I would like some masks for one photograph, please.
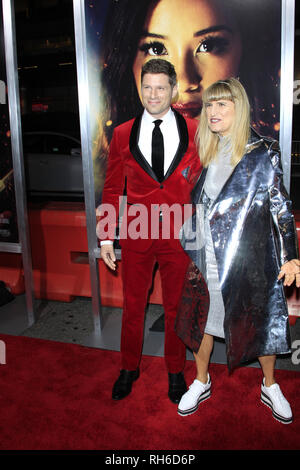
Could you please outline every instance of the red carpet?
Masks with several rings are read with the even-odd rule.
[[[15,336],[0,335],[6,346],[6,364],[0,364],[1,383],[0,387],[1,407],[0,432],[0,450],[186,450],[219,449],[294,450],[300,448],[300,409],[299,400],[300,376],[299,372],[277,371],[277,378],[287,398],[291,402],[294,414],[294,422],[287,426],[274,420],[269,409],[259,402],[261,371],[256,368],[240,368],[229,377],[226,366],[213,364],[210,369],[213,387],[211,398],[202,404],[200,410],[193,415],[184,418],[177,415],[177,407],[170,402],[167,396],[167,377],[163,358],[144,356],[141,365],[141,376],[134,385],[131,395],[121,402],[114,402],[111,398],[111,387],[118,373],[120,353],[68,344]],[[194,378],[194,362],[188,361],[186,367],[186,378],[189,384]]]

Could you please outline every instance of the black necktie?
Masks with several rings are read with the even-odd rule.
[[[155,126],[153,130],[152,137],[152,167],[160,183],[164,178],[164,145],[163,136],[161,131],[159,127],[163,120],[154,121]]]

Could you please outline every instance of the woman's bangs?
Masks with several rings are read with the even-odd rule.
[[[203,103],[211,102],[212,101],[227,100],[234,101],[230,88],[227,84],[223,83],[216,83],[204,90],[202,100],[203,98]]]

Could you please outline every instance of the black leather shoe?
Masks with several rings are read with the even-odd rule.
[[[113,387],[112,394],[112,399],[116,400],[120,400],[124,398],[128,395],[130,394],[133,382],[138,379],[139,375],[139,367],[135,370],[131,371],[123,369],[120,371],[120,375]]]
[[[176,374],[170,373],[168,374],[169,378],[169,388],[168,395],[171,401],[174,403],[178,404],[182,396],[187,390],[187,388],[183,373],[181,372],[179,373],[174,373]]]

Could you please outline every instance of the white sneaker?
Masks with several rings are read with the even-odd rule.
[[[290,405],[282,393],[280,388],[278,384],[276,383],[268,387],[265,386],[265,380],[264,378],[261,387],[261,401],[270,408],[271,408],[274,418],[279,421],[285,424],[290,424],[293,420],[292,412]]]
[[[179,403],[178,408],[178,414],[182,416],[186,416],[192,414],[197,411],[200,403],[207,399],[211,396],[211,381],[208,373],[208,379],[206,384],[203,383],[196,379],[194,381],[190,386],[188,391],[183,395]]]

